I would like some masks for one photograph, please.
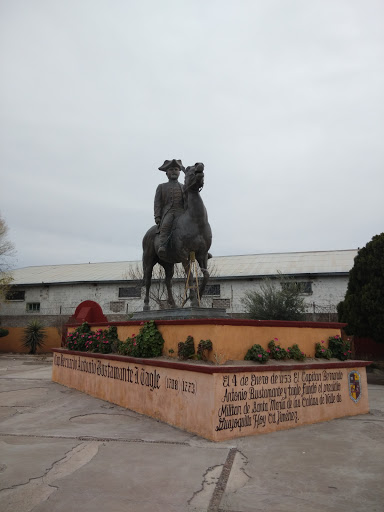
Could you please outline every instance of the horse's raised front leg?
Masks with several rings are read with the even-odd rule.
[[[174,273],[174,264],[168,263],[167,264],[163,263],[162,265],[163,265],[165,272],[165,282],[167,290],[168,298],[168,304],[169,304],[171,308],[176,308],[176,305],[173,297],[172,290],[172,280]]]
[[[210,275],[207,268],[208,266],[208,254],[204,255],[206,256],[196,258],[200,267],[200,269],[203,275],[203,279],[199,290],[200,299],[201,299],[203,295],[210,276]]]

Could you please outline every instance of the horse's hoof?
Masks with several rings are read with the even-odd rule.
[[[145,304],[143,308],[143,311],[150,311],[150,307],[149,304]]]

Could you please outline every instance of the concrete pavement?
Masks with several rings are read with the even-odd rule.
[[[102,510],[106,512],[214,512],[340,512],[347,511],[384,512],[384,388],[379,380],[369,386],[370,414],[220,443],[211,442],[152,419],[51,382],[51,358],[9,354],[0,356],[0,511],[5,512],[58,512],[72,510],[83,512]]]

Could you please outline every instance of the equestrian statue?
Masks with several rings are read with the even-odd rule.
[[[161,184],[157,187],[154,204],[155,225],[148,230],[143,239],[143,271],[145,288],[144,311],[149,310],[149,293],[151,284],[153,267],[158,263],[165,269],[165,283],[168,295],[168,303],[171,308],[177,308],[172,293],[172,279],[174,272],[174,264],[182,263],[188,279],[189,296],[192,306],[198,306],[209,278],[208,266],[209,252],[212,240],[212,234],[208,219],[208,215],[200,194],[204,184],[204,163],[199,163],[185,168],[180,160],[166,160],[158,169],[166,173],[169,181]],[[196,260],[204,277],[197,291],[193,284],[193,272],[192,263]],[[185,175],[183,186],[178,180],[181,170]]]

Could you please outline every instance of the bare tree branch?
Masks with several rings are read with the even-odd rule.
[[[8,226],[3,218],[0,213],[0,301],[4,300],[13,279],[10,272],[11,266],[12,261],[16,254],[15,248],[13,243],[7,238],[8,230]]]
[[[158,264],[154,266],[152,280],[150,291],[150,300],[156,304],[159,309],[167,309],[169,306],[167,300],[167,292],[165,284],[165,273],[163,267]],[[174,299],[177,307],[183,307],[185,293],[186,277],[182,264],[175,264],[174,268],[173,287],[172,287]],[[123,277],[135,284],[142,287],[144,286],[143,269],[141,264],[137,263],[136,265],[129,268]],[[201,300],[201,307],[211,307],[211,303],[212,299],[203,296]],[[209,268],[208,268],[211,278],[218,274],[213,263],[209,262]]]

